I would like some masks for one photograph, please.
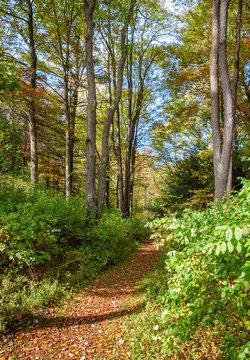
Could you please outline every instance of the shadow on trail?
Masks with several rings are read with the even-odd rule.
[[[76,327],[91,324],[98,324],[107,320],[118,319],[134,313],[140,313],[145,306],[145,302],[141,302],[126,308],[119,309],[111,310],[109,305],[115,301],[112,300],[117,300],[119,305],[119,300],[123,297],[128,296],[128,301],[125,297],[125,303],[129,303],[130,296],[140,292],[141,290],[141,280],[147,276],[151,272],[159,257],[160,251],[151,248],[149,240],[142,245],[137,254],[128,261],[115,270],[107,271],[100,277],[95,280],[91,289],[83,289],[83,296],[81,300],[70,300],[69,303],[77,308],[80,302],[93,305],[93,313],[84,314],[84,309],[82,314],[74,315],[75,314],[57,316],[50,314],[37,314],[26,318],[26,324],[24,318],[10,330],[12,334],[22,333],[24,330],[23,324],[25,323],[26,327],[25,331],[32,333],[45,329],[67,329],[71,327]],[[100,304],[106,304],[102,310]],[[99,314],[94,312],[100,308]],[[104,302],[100,301],[102,297]]]
[[[122,317],[127,315],[141,312],[145,306],[145,302],[143,302],[127,309],[120,310],[116,311],[108,312],[101,314],[81,316],[51,317],[44,317],[40,315],[35,319],[40,322],[34,326],[34,330],[39,330],[47,328],[56,328],[58,329],[63,328],[67,328],[79,325],[88,324],[93,324]]]
[[[144,247],[134,260],[133,257],[128,268],[126,263],[124,267],[125,268],[121,267],[119,272],[111,272],[107,277],[107,273],[102,277],[97,280],[94,285],[88,292],[90,295],[95,296],[107,298],[109,297],[122,296],[133,295],[138,293],[141,291],[139,283],[143,279],[151,272],[154,265],[157,261],[160,253],[160,251],[155,249],[151,250]]]

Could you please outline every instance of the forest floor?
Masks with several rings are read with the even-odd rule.
[[[0,342],[0,360],[10,360],[23,359],[27,360],[50,359],[76,360],[107,359],[133,359],[130,350],[133,344],[133,335],[135,324],[131,321],[130,330],[131,336],[128,341],[123,339],[122,330],[124,322],[128,323],[133,314],[142,310],[144,301],[140,289],[142,280],[153,270],[159,257],[160,251],[153,248],[151,240],[147,240],[139,249],[139,250],[131,259],[120,266],[107,271],[94,281],[91,287],[83,289],[62,304],[44,309],[37,314],[31,322],[26,324],[26,331],[20,326],[17,331],[4,337]]]

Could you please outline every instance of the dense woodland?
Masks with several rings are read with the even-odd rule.
[[[23,319],[33,319],[38,308],[51,306],[89,283],[108,268],[117,266],[132,255],[143,241],[150,236],[161,249],[161,258],[156,270],[148,279],[144,289],[147,305],[135,319],[135,340],[129,359],[247,359],[250,353],[248,307],[247,296],[249,292],[249,100],[249,36],[247,2],[243,0],[152,1],[148,0],[0,0],[0,266],[0,331],[7,336],[21,326]]]

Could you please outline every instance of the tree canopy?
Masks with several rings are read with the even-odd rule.
[[[187,357],[181,357],[182,345],[195,337],[195,326],[200,337],[204,326],[208,326],[216,340],[221,332],[230,343],[228,353],[222,340],[218,345],[209,345],[215,357],[205,354],[204,359],[234,359],[233,350],[242,358],[247,354],[245,338],[249,328],[242,324],[246,319],[246,295],[249,290],[247,258],[249,254],[247,218],[249,163],[249,47],[247,2],[243,0],[182,0],[123,0],[0,0],[0,217],[0,282],[8,301],[0,301],[0,332],[13,329],[17,320],[62,297],[75,281],[78,287],[95,277],[109,266],[118,264],[132,254],[142,239],[150,234],[162,247],[164,263],[155,286],[149,285],[149,291],[155,291],[153,302],[161,301],[162,316],[156,314],[163,336],[154,336],[156,356],[152,357],[145,343],[140,345],[144,355],[151,359],[178,353],[180,359],[191,359],[193,350],[189,348]],[[223,310],[228,306],[229,321],[222,320]],[[236,330],[228,329],[237,321]],[[233,345],[238,335],[240,345]],[[47,285],[48,297],[43,294]],[[148,220],[148,230],[143,227]]]

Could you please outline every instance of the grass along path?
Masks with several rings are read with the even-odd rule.
[[[23,359],[27,360],[50,359],[79,360],[104,359],[132,359],[130,352],[131,342],[123,339],[120,329],[124,320],[128,320],[131,315],[142,310],[143,300],[139,291],[141,282],[153,269],[159,256],[159,251],[154,248],[151,240],[147,240],[130,260],[119,267],[108,271],[102,276],[95,280],[92,287],[88,290],[84,289],[62,305],[57,306],[46,309],[36,317],[26,331],[21,329],[16,333],[5,336],[0,343],[0,360],[10,360]],[[133,333],[133,324],[131,324],[131,333]]]

